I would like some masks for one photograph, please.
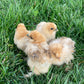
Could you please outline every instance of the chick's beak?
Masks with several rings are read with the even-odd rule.
[[[29,34],[26,35],[29,37]]]
[[[30,36],[31,31],[29,31],[27,35],[29,38]]]
[[[57,27],[55,30],[56,31],[58,31]]]

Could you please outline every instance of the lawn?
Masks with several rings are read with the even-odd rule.
[[[84,84],[84,0],[0,0],[0,84]],[[16,28],[19,23],[24,23],[27,29],[30,30],[34,30],[37,24],[42,21],[53,22],[58,26],[59,32],[57,32],[56,37],[59,37],[64,36],[72,38],[76,43],[75,47],[76,52],[74,54],[75,59],[71,62],[73,63],[69,65],[55,66],[51,66],[47,74],[42,74],[39,76],[33,75],[32,77],[28,78],[24,78],[24,76],[22,76],[30,71],[25,60],[26,55],[22,52],[24,51],[19,50],[14,43],[14,39],[13,41],[15,30]]]

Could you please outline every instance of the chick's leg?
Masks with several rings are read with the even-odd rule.
[[[40,75],[40,73],[36,67],[35,67],[33,71],[36,75]]]
[[[34,74],[33,72],[29,72],[29,73],[24,75],[24,77],[27,77],[25,78],[30,77]]]
[[[28,61],[28,65],[30,68],[30,69],[34,74],[39,75],[40,73],[36,67],[37,64],[30,59]]]
[[[29,77],[30,77],[35,74],[38,75],[40,75],[39,71],[38,71],[35,67],[34,70],[30,70],[33,72],[29,72],[29,73],[24,75],[24,77],[28,78]],[[30,69],[31,69],[31,68],[30,67]]]

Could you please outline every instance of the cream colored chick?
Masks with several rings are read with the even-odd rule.
[[[48,54],[49,53],[45,53],[48,51],[49,47],[47,43],[46,44],[46,39],[42,34],[35,30],[33,31],[32,31],[28,34],[27,35],[29,39],[30,37],[26,50],[25,48],[25,52],[28,56],[28,61],[27,62],[32,72],[34,72],[34,74],[39,75],[41,73],[47,73],[49,68],[51,64],[49,61],[49,57],[50,58]]]
[[[74,51],[74,48],[75,42],[69,38],[65,37],[60,37],[62,38],[57,38],[57,39],[50,42],[49,45],[50,50],[51,54],[51,60],[52,64],[59,65],[61,65],[65,63],[67,64],[72,60],[74,59],[73,55]]]
[[[47,42],[48,42],[53,39],[55,39],[55,35],[58,30],[56,25],[54,23],[50,22],[41,22],[37,25],[36,30],[38,31],[46,37]]]
[[[28,40],[29,40],[27,36],[26,36],[29,32],[26,28],[24,24],[22,23],[18,24],[18,25],[15,32],[14,38],[14,42],[19,49],[24,50],[25,50],[26,46],[27,43],[28,45]]]

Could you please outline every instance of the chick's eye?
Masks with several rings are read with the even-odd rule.
[[[32,37],[29,38],[34,39]]]
[[[53,30],[53,28],[50,29]]]

